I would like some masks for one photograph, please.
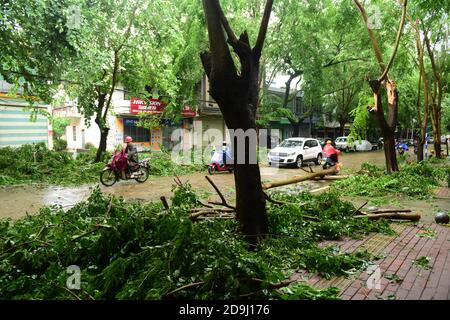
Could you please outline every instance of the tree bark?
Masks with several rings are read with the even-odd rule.
[[[336,167],[333,167],[328,169],[300,176],[295,176],[291,178],[284,180],[277,181],[268,183],[265,183],[262,188],[265,190],[277,187],[296,183],[300,182],[314,179],[318,177],[322,177],[328,175],[335,174],[338,172]]]
[[[291,122],[293,129],[293,135],[291,136],[295,137],[299,137],[300,133],[300,127],[301,123],[299,122]]]
[[[102,158],[102,154],[106,151],[107,143],[107,137],[110,129],[106,127],[102,128],[104,129],[100,128],[100,141],[99,146],[97,150],[95,162],[100,162]]]
[[[109,131],[109,129],[106,124],[104,120],[102,115],[104,107],[106,100],[106,94],[98,92],[97,90],[98,96],[97,109],[95,122],[99,128],[100,132],[100,140],[96,155],[95,162],[100,162],[101,160],[102,155],[106,150],[107,142],[107,138]]]
[[[386,164],[387,171],[389,174],[395,171],[398,171],[398,165],[396,156],[394,132],[391,130],[389,130],[382,133],[384,141],[384,149]]]
[[[340,135],[343,136],[345,135],[345,121],[343,124],[341,121],[340,126]]]

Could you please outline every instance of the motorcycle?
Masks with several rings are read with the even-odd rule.
[[[409,148],[407,144],[405,143],[398,143],[396,146],[396,148],[401,156],[402,155],[403,155],[405,151],[409,151]]]
[[[100,180],[102,184],[106,186],[110,186],[114,185],[117,181],[122,180],[129,180],[134,179],[139,183],[143,183],[148,180],[150,168],[148,160],[143,160],[138,162],[135,166],[133,171],[128,165],[128,158],[127,154],[122,151],[113,155],[111,162],[107,164],[100,174]]]
[[[232,164],[223,164],[225,165],[218,163],[210,163],[208,167],[208,172],[211,176],[212,175],[216,172],[220,172],[227,171],[232,174],[234,169]]]
[[[322,167],[324,170],[328,169],[334,166],[336,166],[337,163],[332,160],[331,158],[324,156],[323,156],[321,161]]]
[[[223,152],[222,152],[217,151],[213,152],[212,157],[210,163],[208,167],[208,172],[211,176],[212,175],[216,172],[221,172],[228,171],[229,173],[233,173],[234,167],[235,166],[231,163],[223,163]],[[232,162],[231,157],[228,153],[225,157],[229,160],[226,160]]]

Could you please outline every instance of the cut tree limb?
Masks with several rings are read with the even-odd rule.
[[[339,180],[346,179],[350,177],[350,175],[340,175],[336,176],[327,176],[315,178],[315,180]]]
[[[300,182],[314,179],[317,177],[325,177],[323,176],[334,174],[338,172],[335,167],[318,172],[311,173],[303,176],[295,176],[291,178],[286,180],[282,180],[263,184],[263,190],[271,189],[272,188],[286,185],[293,184]]]
[[[310,193],[316,193],[328,190],[329,188],[330,190],[330,186],[327,186],[323,187],[316,189],[310,191]]]
[[[209,183],[210,183],[217,193],[221,199],[222,201],[221,203],[215,202],[208,202],[211,204],[221,205],[235,210],[236,208],[228,204],[225,198],[213,181],[207,176],[205,176],[205,177]]]
[[[365,213],[370,214],[374,214],[391,213],[408,213],[412,212],[411,210],[407,209],[382,209],[380,210],[368,211]]]
[[[408,214],[390,213],[373,214],[371,213],[372,214],[358,215],[353,217],[358,218],[366,217],[370,219],[371,220],[375,220],[383,218],[385,219],[402,220],[419,221],[421,217],[420,214],[412,213]]]
[[[190,214],[190,218],[191,220],[195,220],[200,217],[202,216],[209,215],[219,215],[225,213],[232,213],[230,212],[217,211],[220,209],[214,210],[214,209],[212,210],[206,210],[195,212]],[[233,217],[228,215],[227,215],[226,217]]]
[[[352,213],[352,216],[356,214],[357,212],[361,212],[360,211],[363,207],[367,205],[368,201],[367,201]]]
[[[170,208],[167,201],[166,197],[162,196],[161,195],[160,199],[165,209],[168,211],[170,210]]]

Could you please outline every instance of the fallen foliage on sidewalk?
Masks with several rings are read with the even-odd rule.
[[[450,174],[450,166],[445,164],[440,166],[435,165],[436,161],[422,161],[424,162],[404,165],[399,172],[395,172],[388,176],[383,169],[374,165],[366,163],[362,165],[361,171],[344,180],[336,181],[333,185],[334,190],[340,190],[341,194],[350,196],[381,197],[390,194],[400,194],[419,199],[423,199],[431,196],[431,190],[437,187],[442,183],[447,181],[447,179]],[[439,162],[444,162],[444,159]]]
[[[300,283],[292,283],[290,277],[298,270],[316,271],[327,277],[346,274],[347,270],[364,269],[372,258],[367,252],[343,253],[337,247],[319,248],[318,242],[326,239],[333,240],[346,236],[357,237],[373,232],[393,233],[385,220],[354,219],[355,208],[350,203],[341,201],[335,193],[327,193],[317,196],[304,193],[293,195],[272,192],[270,196],[277,201],[289,203],[285,205],[268,203],[270,232],[255,251],[249,251],[245,240],[238,230],[238,223],[233,219],[206,218],[194,221],[190,220],[190,210],[198,206],[199,199],[188,184],[175,186],[174,197],[170,204],[154,203],[142,204],[125,201],[121,198],[104,196],[96,187],[88,200],[66,211],[59,207],[48,207],[40,210],[39,214],[28,216],[15,222],[4,220],[0,222],[0,298],[5,299],[234,299],[252,298],[299,299],[338,299],[337,289],[317,290]],[[74,265],[80,268],[81,290],[69,289],[67,268]],[[308,215],[318,219],[305,219]]]

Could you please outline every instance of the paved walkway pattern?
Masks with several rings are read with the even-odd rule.
[[[435,194],[439,197],[445,198],[449,198],[450,196],[450,188],[446,187],[441,187],[443,188],[438,188],[435,190]]]
[[[435,223],[420,223],[415,224],[407,223],[398,223],[392,224],[392,228],[396,231],[398,235],[390,236],[375,234],[361,240],[349,239],[345,241],[333,242],[327,242],[322,245],[328,245],[332,244],[341,245],[341,250],[345,252],[351,252],[365,249],[380,258],[373,267],[367,271],[347,277],[337,277],[327,280],[317,275],[297,274],[296,279],[303,278],[309,284],[317,288],[326,288],[332,286],[339,288],[341,292],[341,298],[345,300],[374,300],[378,299],[415,300],[450,300],[450,227],[439,225]]]

